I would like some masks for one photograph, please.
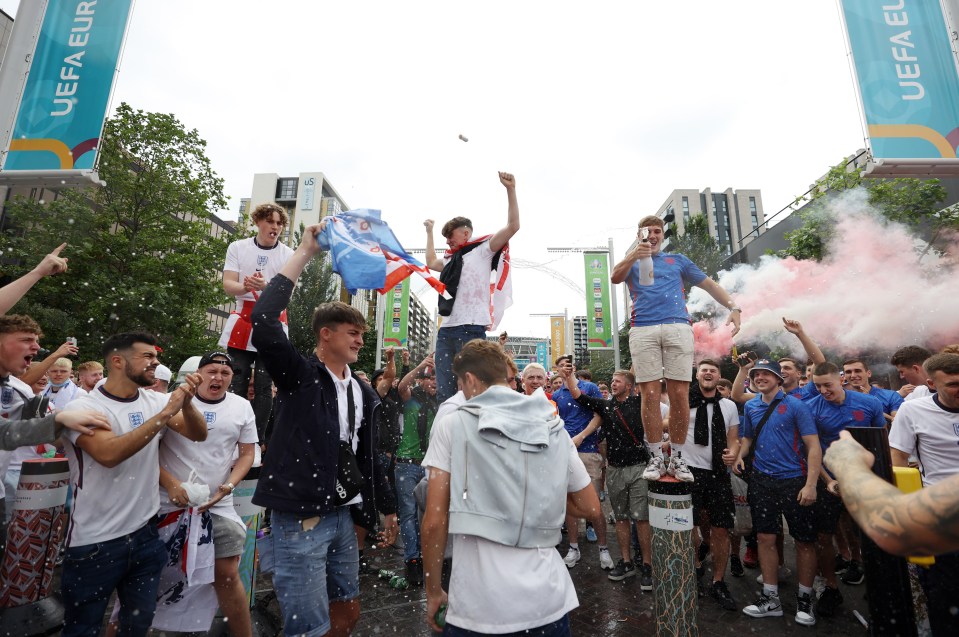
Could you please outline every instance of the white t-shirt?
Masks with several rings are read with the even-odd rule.
[[[959,473],[959,410],[949,410],[938,403],[937,396],[929,396],[902,403],[890,427],[889,442],[891,447],[918,458],[924,486],[930,486]]]
[[[701,469],[712,470],[712,421],[714,405],[707,403],[707,422],[709,426],[709,438],[706,446],[697,445],[694,441],[695,422],[698,408],[690,409],[689,430],[685,444],[681,447],[682,455],[689,466]],[[735,403],[729,399],[723,398],[719,403],[726,430],[739,426],[739,417],[737,408]]]
[[[903,401],[908,401],[926,397],[933,395],[927,385],[920,385],[916,386],[912,392],[906,395]]]
[[[233,242],[228,247],[224,268],[224,271],[238,272],[241,284],[245,277],[260,273],[268,283],[282,268],[293,254],[293,250],[286,245],[279,241],[271,248],[263,248],[258,245],[255,236]],[[237,301],[254,301],[255,297],[252,292],[245,292],[243,295],[236,297]]]
[[[326,368],[336,387],[341,441],[349,441],[348,401],[347,388],[349,382],[352,386],[352,391],[355,405],[354,432],[352,448],[355,455],[358,448],[359,431],[361,427],[363,414],[363,395],[358,381],[352,377],[352,373],[347,366],[345,379],[338,378],[333,372]],[[361,493],[342,506],[348,506],[361,503],[363,499]]]
[[[163,430],[138,452],[115,467],[108,468],[100,464],[75,444],[81,433],[68,429],[65,434],[71,444],[65,445],[74,497],[66,546],[79,546],[108,541],[129,534],[143,527],[159,511],[159,464],[158,449]],[[137,398],[125,399],[112,396],[101,387],[88,394],[75,399],[63,411],[92,410],[106,414],[114,434],[118,436],[131,432],[162,411],[168,400],[167,396],[149,390],[139,389]]]
[[[182,482],[189,478],[193,469],[198,473],[195,482],[208,484],[211,495],[216,494],[219,486],[226,483],[233,467],[238,443],[258,443],[254,412],[249,401],[234,394],[228,392],[220,401],[207,402],[198,395],[193,399],[193,404],[205,417],[208,434],[206,441],[195,442],[174,431],[167,431],[159,447],[159,461],[161,466]],[[211,508],[211,512],[243,524],[233,506],[233,497],[230,493]],[[162,513],[180,508],[170,503],[167,491],[161,486],[159,491]]]
[[[64,386],[53,392],[53,386],[49,384],[42,394],[49,398],[49,402],[51,409],[58,411],[62,411],[66,406],[70,402],[76,398],[85,394],[72,380],[68,380]]]
[[[0,417],[11,420],[19,420],[24,402],[24,396],[28,399],[33,397],[34,393],[28,384],[11,375],[6,382],[0,389]],[[8,469],[15,461],[18,465],[22,460],[15,460],[18,451],[0,450],[0,478],[5,475]],[[0,487],[0,500],[5,496],[4,489]],[[39,457],[34,453],[34,457]]]
[[[450,537],[453,541],[453,569],[450,583],[447,621],[458,627],[482,633],[518,632],[554,622],[579,605],[573,583],[561,556],[554,547],[536,548],[520,548],[503,545],[477,536],[455,534]],[[431,442],[422,465],[450,472],[452,460],[451,425],[459,420],[445,417],[434,419]],[[590,485],[590,479],[573,443],[569,440],[569,478],[565,492],[576,492]]]
[[[494,254],[489,247],[488,239],[464,255],[460,278],[451,314],[442,320],[442,327],[450,327],[462,325],[475,325],[488,326],[492,323],[491,312],[491,292],[490,287],[492,272],[491,267]],[[451,258],[444,258],[444,265],[448,264]]]

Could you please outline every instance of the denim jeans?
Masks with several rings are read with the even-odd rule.
[[[329,605],[331,601],[349,601],[359,596],[359,557],[355,533],[349,507],[341,506],[332,512],[321,516],[316,525],[309,530],[303,530],[301,519],[305,516],[274,510],[272,514],[271,538],[273,545],[274,568],[273,583],[281,609],[285,635],[303,635],[310,637],[325,635],[330,629]]]
[[[434,360],[436,367],[437,404],[441,404],[457,392],[456,378],[453,374],[452,367],[453,358],[468,341],[476,339],[486,339],[486,326],[474,325],[460,325],[449,327],[442,327],[438,330]]]
[[[255,416],[258,436],[261,444],[266,444],[266,429],[273,407],[272,380],[262,363],[254,366],[257,360],[257,352],[243,350],[230,347],[228,353],[234,360],[235,374],[228,391],[247,399],[251,373],[254,377],[254,397],[252,404]]]
[[[95,637],[100,634],[106,608],[112,593],[116,589],[121,606],[119,617],[119,637],[146,636],[155,613],[160,574],[168,555],[158,536],[156,523],[152,521],[145,526],[125,536],[104,542],[67,548],[62,570],[62,594],[65,611],[62,637]]]
[[[505,634],[497,634],[497,637],[571,637],[571,631],[568,613],[560,619],[549,624],[526,630]],[[486,634],[460,628],[447,624],[444,628],[443,633],[444,637],[481,637]]]
[[[420,534],[420,528],[418,516],[418,509],[413,492],[415,487],[425,475],[424,468],[415,464],[405,463],[398,460],[395,467],[397,506],[398,520],[404,545],[404,561],[421,557]]]

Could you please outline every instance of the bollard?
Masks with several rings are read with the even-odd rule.
[[[666,475],[662,480],[649,482],[649,518],[652,529],[652,559],[655,599],[656,637],[698,637],[697,614],[697,584],[692,545],[693,511],[689,485]]]
[[[0,572],[0,635],[15,635],[22,637],[49,634],[63,624],[63,607],[58,598],[51,595],[54,566],[65,532],[63,516],[69,481],[69,471],[67,459],[53,459],[24,460],[14,502],[7,503],[13,510]]]
[[[867,595],[870,615],[869,622],[869,634],[875,636],[914,636],[918,634],[906,558],[890,555],[882,550],[865,534],[860,532],[860,537]],[[874,473],[883,479],[894,484],[891,457],[886,428],[851,427],[847,429],[855,439],[875,456]]]

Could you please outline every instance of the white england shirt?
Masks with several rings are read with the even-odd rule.
[[[158,450],[163,430],[138,452],[115,467],[108,468],[98,463],[75,443],[81,434],[68,429],[64,433],[69,442],[65,446],[74,498],[67,537],[67,546],[82,546],[111,540],[131,533],[146,525],[159,511],[159,463]],[[93,410],[106,415],[115,435],[119,436],[131,432],[162,411],[168,400],[168,396],[140,388],[137,397],[126,399],[110,395],[102,385],[89,394],[71,401],[64,411]]]
[[[25,399],[33,398],[34,393],[30,387],[19,379],[11,375],[0,388],[0,417],[11,420],[19,420]],[[4,476],[11,465],[17,451],[0,450],[0,477]],[[0,487],[0,500],[5,496],[4,489]]]
[[[889,442],[891,447],[918,458],[923,485],[930,486],[959,473],[959,410],[952,410],[940,404],[937,396],[931,395],[906,402],[901,405],[890,427]]]
[[[450,327],[462,325],[472,325],[489,326],[491,322],[491,266],[494,253],[490,248],[488,239],[464,255],[460,277],[452,311],[442,322],[442,327]],[[451,258],[444,258],[444,265],[448,263]]]
[[[278,273],[294,253],[292,249],[279,241],[271,248],[262,248],[256,241],[255,236],[230,243],[227,252],[223,270],[237,272],[241,283],[245,277],[260,273],[267,283]],[[254,301],[255,297],[251,291],[235,298],[239,301]]]

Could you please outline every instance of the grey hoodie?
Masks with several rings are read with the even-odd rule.
[[[451,432],[452,443],[449,532],[477,536],[502,544],[522,548],[553,547],[560,542],[569,478],[570,438],[553,404],[542,395],[526,396],[503,386],[493,386],[467,402],[452,415]]]

